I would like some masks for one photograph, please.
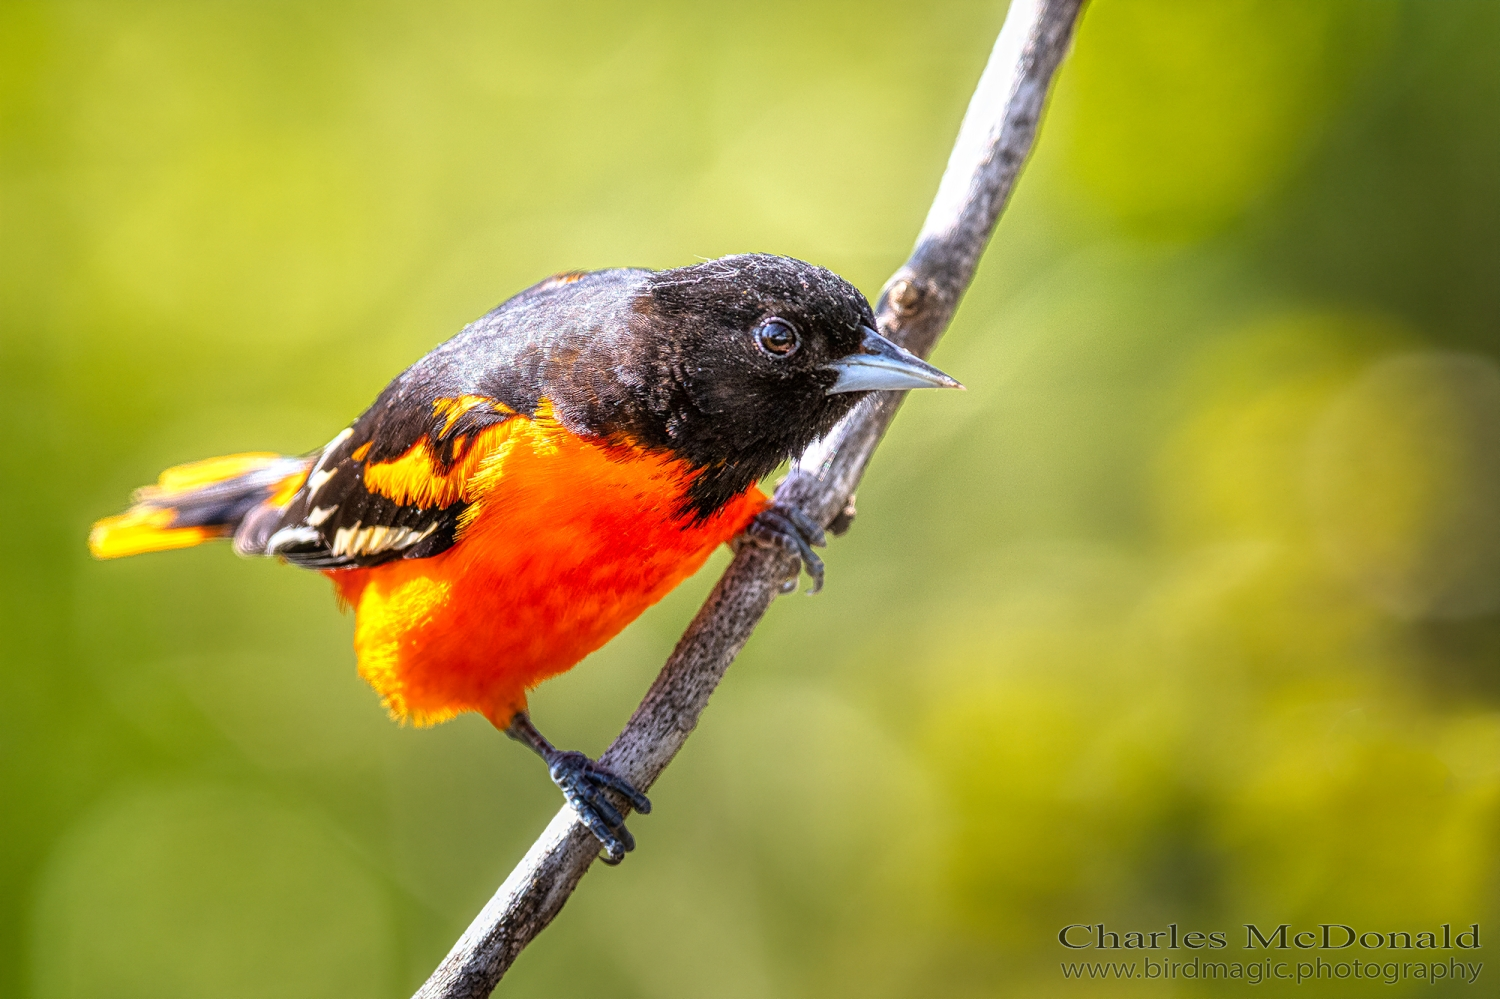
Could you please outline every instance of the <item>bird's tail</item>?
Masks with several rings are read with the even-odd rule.
[[[305,482],[311,459],[259,452],[223,456],[173,467],[161,473],[157,483],[135,491],[133,505],[123,514],[96,521],[89,536],[89,547],[95,558],[108,559],[147,552],[194,546],[208,539],[232,537],[245,517],[262,506],[285,506]]]

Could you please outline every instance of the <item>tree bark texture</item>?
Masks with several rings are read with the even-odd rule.
[[[1032,147],[1054,76],[1067,50],[1085,0],[1014,0],[970,104],[934,201],[909,259],[888,281],[875,308],[881,333],[922,357],[927,356],[951,320]],[[650,787],[683,745],[720,680],[788,579],[795,581],[799,566],[792,556],[754,544],[743,544],[631,718],[599,761],[643,790]],[[564,805],[416,995],[420,999],[481,999],[489,995],[515,958],[559,912],[599,852],[599,843]],[[904,398],[904,393],[873,393],[827,436],[800,456],[775,494],[777,503],[794,504],[825,526],[847,509],[870,457]]]

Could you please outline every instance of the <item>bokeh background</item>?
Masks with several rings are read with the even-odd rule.
[[[1061,925],[1228,930],[1236,950],[1246,922],[1413,930],[1500,920],[1500,5],[1463,2],[1099,0],[1087,14],[1027,174],[937,360],[970,390],[911,398],[862,487],[857,528],[831,548],[828,591],[777,603],[634,828],[642,846],[621,869],[598,869],[501,986],[500,996],[749,996],[1250,995],[1250,986],[1064,982]],[[506,296],[553,271],[614,265],[670,266],[740,250],[785,252],[832,267],[873,295],[909,249],[1004,11],[1002,3],[172,3],[0,5],[0,680],[0,994],[20,996],[402,996],[422,980],[560,804],[538,763],[474,717],[421,731],[391,725],[353,671],[350,628],[321,578],[212,547],[105,564],[87,558],[86,528],[168,464],[231,451],[319,447],[407,363]],[[722,557],[599,654],[534,695],[534,716],[555,741],[597,754],[619,729],[723,563]],[[1500,966],[1471,986],[1379,985],[1380,995],[1500,995]],[[1373,995],[1371,984],[1322,982],[1294,994]]]

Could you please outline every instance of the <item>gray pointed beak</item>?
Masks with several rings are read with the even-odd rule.
[[[837,379],[825,394],[878,390],[903,390],[921,388],[964,388],[958,381],[865,326],[860,352],[839,359],[827,365],[825,369],[837,372]]]

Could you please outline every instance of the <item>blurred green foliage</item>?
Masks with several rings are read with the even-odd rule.
[[[1099,0],[1087,15],[1033,161],[938,360],[971,391],[913,397],[864,484],[858,528],[832,546],[829,590],[776,605],[635,828],[643,847],[619,870],[597,870],[505,982],[500,995],[747,996],[1238,995],[1247,985],[1064,982],[1057,933],[1067,923],[1226,930],[1237,951],[1244,922],[1421,929],[1445,922],[1500,932],[1500,366],[1500,4]],[[872,294],[909,248],[1004,10],[994,3],[642,4],[8,3],[0,7],[0,498],[7,533],[0,584],[0,994],[38,996],[398,996],[422,980],[560,802],[538,765],[475,717],[425,731],[391,726],[353,672],[349,630],[321,578],[210,548],[104,564],[86,558],[86,527],[167,464],[225,452],[319,446],[423,350],[514,291],[556,270],[625,264],[667,266],[741,250],[785,252],[835,268]],[[723,562],[721,558],[603,651],[534,695],[535,716],[556,741],[597,753],[623,722]],[[1475,986],[1380,985],[1389,995],[1498,995],[1494,967]],[[1321,981],[1295,994],[1372,995],[1369,983]]]

